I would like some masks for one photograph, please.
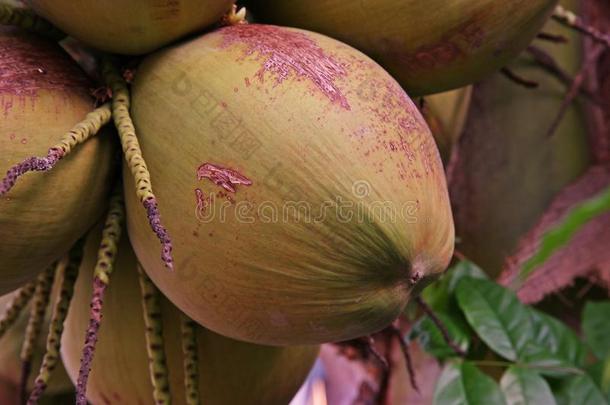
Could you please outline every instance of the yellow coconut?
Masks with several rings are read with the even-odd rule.
[[[46,173],[32,173],[22,176],[13,188],[0,199],[0,294],[8,292],[33,279],[38,273],[64,254],[80,236],[92,226],[104,209],[111,182],[115,146],[110,133],[101,133],[93,139],[78,147],[74,152],[58,162],[53,170]],[[0,177],[4,176],[10,168],[30,157],[47,155],[48,149],[93,109],[94,101],[89,94],[92,85],[74,62],[55,44],[17,30],[0,28],[0,135]],[[0,180],[0,189],[4,189],[7,183]]]
[[[453,250],[453,225],[443,170],[434,141],[423,118],[399,85],[375,62],[349,46],[319,34],[282,27],[249,24],[224,28],[149,57],[140,67],[133,88],[132,113],[163,217],[174,243],[175,272],[168,271],[155,252],[159,246],[132,191],[127,193],[128,229],[137,256],[152,279],[173,303],[202,325],[230,337],[263,344],[300,344],[349,339],[382,329],[400,313],[415,290],[445,269]],[[125,190],[132,190],[134,184],[127,173]]]
[[[308,29],[328,35],[343,41],[361,50],[376,60],[398,79],[411,95],[421,95],[444,91],[470,84],[503,66],[525,48],[547,19],[558,0],[513,0],[504,2],[493,0],[368,0],[354,1],[332,0],[252,0],[247,4],[261,22],[285,25]]]
[[[156,0],[132,0],[128,1],[116,0],[106,1],[86,0],[27,0],[28,4],[37,12],[68,34],[100,50],[124,54],[144,54],[159,48],[186,35],[214,24],[229,10],[235,0],[182,0],[178,1]]]
[[[87,391],[87,399],[93,404],[153,404],[153,389],[150,381],[145,336],[145,329],[135,256],[126,237],[120,247],[114,272],[105,296],[102,323]],[[311,346],[278,348],[255,345],[236,341],[221,336],[198,326],[197,339],[200,396],[203,404],[226,405],[240,404],[285,405],[294,396],[305,379],[317,355],[318,348]],[[62,340],[62,357],[71,379],[76,383],[89,315],[89,307],[93,279],[92,270],[95,263],[100,239],[98,231],[88,238],[85,253]],[[163,299],[163,330],[173,404],[185,404],[185,395],[181,346],[180,320],[181,314],[171,303]]]

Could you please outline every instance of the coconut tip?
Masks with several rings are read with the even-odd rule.
[[[30,157],[15,165],[8,170],[0,185],[0,196],[3,196],[13,188],[19,177],[28,172],[33,171],[50,171],[63,156],[63,150],[56,148],[51,148],[46,157]]]
[[[157,202],[154,197],[149,197],[142,202],[147,211],[147,215],[150,226],[162,245],[162,251],[161,258],[168,270],[173,271],[174,269],[174,263],[172,254],[173,246],[167,230],[162,224]]]

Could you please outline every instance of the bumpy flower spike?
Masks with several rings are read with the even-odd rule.
[[[27,402],[28,405],[33,405],[37,404],[45,390],[52,374],[59,361],[59,354],[62,332],[63,334],[64,324],[73,294],[76,280],[83,256],[84,239],[81,239],[73,246],[68,255],[68,261],[66,265],[56,277],[61,277],[61,285],[58,299],[55,303],[46,342],[46,349],[38,375],[34,383],[34,387]]]
[[[59,142],[49,149],[47,156],[43,157],[31,157],[14,166],[8,170],[0,185],[0,197],[8,193],[15,184],[19,176],[31,171],[49,171],[55,166],[57,162],[69,154],[75,146],[84,142],[97,134],[100,128],[110,121],[111,115],[110,103],[107,103],[88,114],[83,121],[79,123],[63,136]]]
[[[197,340],[196,335],[197,324],[183,313],[181,316],[181,331],[182,343],[183,361],[186,395],[186,401],[187,405],[200,405],[200,399],[198,381],[199,374],[198,365]]]
[[[171,403],[171,398],[167,365],[164,347],[160,293],[138,263],[138,269],[142,298],[142,304],[146,329],[145,333],[147,345],[147,351],[149,359],[149,368],[151,380],[153,387],[153,397],[156,405],[165,405]]]
[[[99,331],[102,319],[102,310],[105,291],[110,281],[110,277],[114,269],[114,264],[122,231],[122,225],[125,213],[122,192],[122,185],[120,181],[115,187],[110,201],[109,210],[107,215],[94,271],[93,290],[90,308],[90,318],[81,359],[80,368],[77,382],[76,405],[87,405],[86,393],[87,383],[93,359]]]
[[[0,4],[0,24],[16,26],[21,28],[58,41],[64,38],[66,35],[47,21],[43,19],[30,10],[25,8],[12,6],[8,4]]]
[[[15,323],[22,311],[30,301],[36,289],[36,281],[32,281],[19,289],[7,306],[5,311],[0,320],[0,340],[6,332]]]
[[[125,159],[134,178],[137,195],[147,212],[148,219],[151,227],[161,243],[162,247],[162,259],[168,269],[173,270],[172,244],[167,229],[162,225],[157,201],[152,189],[149,171],[144,160],[136,134],[134,125],[130,115],[130,94],[126,83],[111,59],[105,58],[102,63],[102,73],[105,80],[112,91],[112,113],[115,124],[118,131]]]
[[[38,276],[34,293],[32,305],[30,308],[30,314],[26,328],[25,336],[20,355],[22,366],[20,389],[22,404],[25,400],[27,389],[27,383],[31,369],[31,365],[35,347],[41,331],[49,301],[54,278],[57,268],[62,266],[55,263]]]

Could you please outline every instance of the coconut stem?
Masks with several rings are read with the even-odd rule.
[[[102,65],[102,73],[105,80],[112,91],[112,113],[116,127],[118,131],[125,159],[134,178],[137,196],[146,209],[149,222],[152,229],[162,244],[162,253],[161,257],[168,269],[173,270],[172,245],[167,229],[162,225],[157,201],[152,189],[149,171],[145,162],[130,114],[130,93],[126,82],[110,58],[104,58]]]
[[[14,323],[18,318],[22,311],[29,302],[35,291],[36,287],[36,281],[32,281],[19,289],[10,302],[0,320],[0,339]]]
[[[76,400],[76,405],[87,405],[86,392],[88,379],[98,337],[98,333],[102,319],[102,310],[105,291],[110,281],[110,277],[114,269],[114,265],[122,232],[122,225],[125,214],[121,182],[115,186],[110,202],[110,206],[106,219],[94,272],[92,299],[90,305],[90,317],[81,358],[77,383]]]
[[[545,32],[539,32],[536,37],[538,39],[550,42],[557,44],[562,44],[567,43],[569,42],[567,38],[566,37],[562,35]]]
[[[405,360],[411,386],[415,391],[419,393],[419,389],[416,378],[415,370],[413,365],[413,361],[406,343],[401,331],[398,327],[392,325],[389,327],[391,332],[397,339]]]
[[[90,138],[96,135],[101,127],[110,121],[111,115],[110,102],[87,114],[86,118],[76,125],[62,137],[58,143],[49,149],[47,156],[43,157],[30,157],[9,169],[0,186],[0,196],[4,195],[11,190],[17,181],[18,177],[30,171],[48,171],[52,169],[57,162],[69,154],[75,146],[84,142]]]
[[[564,98],[557,114],[547,132],[547,137],[552,137],[559,127],[563,118],[584,84],[586,76],[602,53],[603,47],[597,45],[585,58],[579,71],[574,78]]]
[[[416,302],[425,314],[429,317],[440,332],[445,342],[457,355],[461,357],[465,357],[466,353],[453,341],[450,335],[448,330],[441,320],[438,318],[432,309],[421,297],[417,297]]]
[[[602,44],[606,47],[610,47],[610,34],[601,31],[594,27],[589,25],[580,17],[571,11],[567,10],[559,5],[555,9],[553,15],[554,19],[562,24],[580,32],[590,37],[594,40]]]
[[[200,401],[199,388],[198,384],[199,376],[198,363],[197,340],[196,333],[197,325],[194,321],[184,314],[181,314],[181,331],[182,341],[183,361],[186,395],[186,401],[187,405],[199,405]]]
[[[171,396],[170,392],[168,370],[164,348],[163,332],[160,299],[160,293],[156,287],[138,264],[138,269],[142,298],[142,304],[146,329],[145,333],[147,345],[147,350],[149,361],[149,368],[155,403],[159,405],[163,404],[166,405],[171,403]]]
[[[229,10],[223,17],[220,23],[220,25],[226,26],[242,24],[247,24],[248,22],[246,18],[247,14],[247,11],[245,7],[237,8],[237,5],[233,4]]]
[[[49,302],[51,289],[56,271],[59,266],[56,262],[37,277],[35,291],[33,297],[33,303],[30,309],[30,313],[20,356],[22,364],[22,371],[20,385],[20,390],[22,402],[25,400],[29,375],[31,368],[31,364],[35,346],[40,334]]]
[[[526,88],[530,89],[534,89],[538,87],[539,83],[525,78],[519,75],[510,69],[505,67],[501,69],[501,73],[510,80]]]
[[[573,78],[564,70],[562,69],[551,55],[543,49],[536,46],[529,45],[526,50],[535,60],[537,64],[560,81],[567,86],[571,86],[573,82]],[[601,104],[598,96],[587,89],[581,86],[580,92],[591,101],[597,104]]]
[[[37,15],[32,11],[25,8],[12,6],[8,4],[0,4],[0,25],[12,25],[35,33],[49,38],[56,41],[63,39],[66,35],[47,21]]]
[[[68,255],[68,261],[61,274],[61,283],[59,297],[55,303],[50,323],[48,335],[46,341],[46,349],[38,375],[35,380],[33,389],[27,402],[28,405],[33,405],[38,403],[48,384],[50,378],[59,360],[59,353],[64,324],[73,294],[76,280],[83,256],[84,239],[80,239],[72,248]]]

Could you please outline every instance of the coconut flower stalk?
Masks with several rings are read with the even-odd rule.
[[[20,355],[22,365],[20,389],[20,395],[24,403],[27,393],[27,384],[31,369],[32,361],[38,338],[41,332],[50,298],[51,291],[56,273],[60,265],[56,263],[49,267],[37,277],[34,295],[26,328]]]
[[[36,288],[36,281],[32,281],[21,287],[6,306],[6,308],[0,319],[0,340],[16,321],[33,296]]]
[[[136,193],[146,211],[150,226],[162,245],[162,252],[161,257],[167,268],[173,270],[172,244],[169,234],[161,221],[157,200],[153,192],[149,171],[143,156],[130,113],[131,97],[126,81],[119,73],[113,62],[110,58],[105,58],[102,67],[102,73],[108,85],[112,91],[112,114],[121,142],[125,159],[134,179]]]
[[[58,162],[58,161],[69,155],[73,148],[83,143],[93,136],[97,134],[101,128],[109,122],[111,118],[111,113],[110,104],[106,103],[87,115],[84,120],[79,123],[66,133],[56,145],[50,148],[46,156],[42,157],[30,157],[10,168],[7,172],[0,185],[0,197],[6,195],[15,185],[19,176],[31,171],[50,171]]]
[[[109,209],[102,234],[102,238],[98,252],[94,272],[92,287],[92,296],[90,304],[90,314],[89,325],[86,332],[76,387],[76,403],[86,405],[86,388],[100,328],[103,314],[103,303],[106,290],[110,282],[110,278],[114,269],[114,264],[118,248],[118,243],[122,235],[122,229],[124,218],[124,210],[121,184],[119,181],[110,200]]]
[[[60,287],[59,294],[54,306],[46,342],[46,349],[39,372],[35,380],[33,389],[27,401],[27,405],[33,405],[37,404],[48,386],[51,375],[60,361],[59,354],[61,339],[64,328],[64,322],[69,308],[73,293],[75,283],[82,258],[84,241],[81,238],[69,252],[67,262],[65,266],[60,266],[56,275],[60,281]]]

